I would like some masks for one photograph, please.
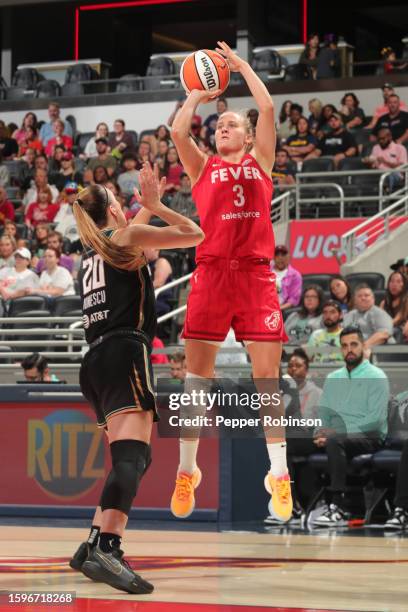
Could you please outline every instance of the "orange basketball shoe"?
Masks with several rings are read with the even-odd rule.
[[[181,518],[186,518],[193,512],[195,505],[194,491],[200,484],[202,476],[200,469],[198,468],[191,474],[184,472],[178,472],[176,480],[176,486],[171,501],[171,510],[174,516]]]
[[[280,477],[274,477],[269,471],[265,478],[264,482],[266,490],[270,493],[271,499],[268,505],[269,512],[273,517],[282,522],[288,522],[292,516],[293,506],[290,482],[290,478],[288,473]]]

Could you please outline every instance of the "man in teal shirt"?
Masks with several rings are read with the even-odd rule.
[[[313,524],[319,526],[339,526],[347,524],[347,514],[344,507],[344,496],[346,488],[347,463],[357,455],[376,452],[382,445],[387,433],[387,423],[389,396],[389,384],[385,373],[379,368],[371,364],[364,356],[364,341],[361,329],[353,325],[343,329],[340,335],[340,346],[345,362],[345,366],[329,374],[325,382],[319,408],[318,416],[322,422],[322,427],[315,431],[314,443],[317,447],[326,451],[328,458],[328,470],[330,481],[328,492],[331,498],[328,509],[314,520]]]

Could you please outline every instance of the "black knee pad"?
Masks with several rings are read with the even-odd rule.
[[[107,479],[102,494],[100,504],[103,511],[107,509],[116,509],[128,515],[134,498],[136,494],[141,479],[151,462],[151,456],[150,445],[140,441],[132,440],[121,440],[113,442],[110,446],[112,459],[112,469]]]

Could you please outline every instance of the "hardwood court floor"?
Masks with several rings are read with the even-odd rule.
[[[21,592],[75,591],[78,599],[75,606],[58,606],[62,611],[113,612],[236,612],[252,610],[309,611],[408,612],[408,540],[403,537],[372,537],[341,535],[331,532],[315,535],[288,533],[217,532],[128,530],[124,544],[128,559],[134,568],[155,585],[154,594],[147,596],[132,596],[93,582],[68,568],[67,561],[86,534],[86,529],[70,528],[0,526],[0,611],[37,612],[58,609],[53,606],[20,606],[7,604],[6,591]]]

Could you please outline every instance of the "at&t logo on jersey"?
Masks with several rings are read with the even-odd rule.
[[[281,319],[281,315],[280,311],[273,311],[270,315],[265,318],[265,324],[267,328],[271,331],[275,331],[280,327]]]

